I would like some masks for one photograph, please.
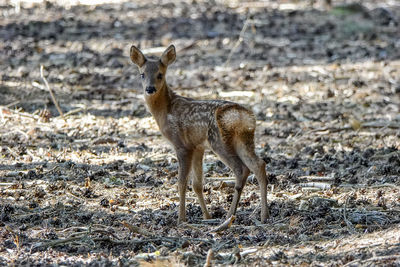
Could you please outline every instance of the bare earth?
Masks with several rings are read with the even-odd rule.
[[[203,266],[207,260],[214,265],[235,264],[245,266],[284,265],[309,266],[400,266],[400,1],[362,1],[363,5],[334,1],[331,8],[323,1],[275,1],[174,1],[170,0],[115,2],[96,5],[73,5],[54,1],[17,4],[0,0],[0,265],[107,266],[113,265],[174,266]],[[233,193],[233,174],[211,153],[206,154],[204,168],[206,172],[205,195],[214,220],[203,220],[194,192],[189,187],[187,213],[188,223],[177,227],[177,161],[171,148],[161,136],[142,99],[138,70],[129,60],[129,49],[132,43],[148,52],[159,52],[171,42],[177,47],[178,59],[170,68],[167,80],[180,95],[204,99],[224,99],[239,102],[253,109],[257,118],[256,151],[266,161],[270,181],[268,198],[271,215],[267,224],[259,224],[259,193],[256,179],[251,175],[244,191],[234,223],[221,233],[213,231],[225,218]],[[60,116],[40,75],[40,65],[64,113],[64,119]],[[213,256],[206,256],[212,248]]]

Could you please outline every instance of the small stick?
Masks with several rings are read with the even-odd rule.
[[[86,107],[80,107],[78,108],[77,108],[66,113],[65,116],[66,117],[70,116],[76,113],[78,113],[84,110],[86,110]]]
[[[327,183],[317,182],[311,182],[307,183],[300,183],[299,185],[302,187],[310,187],[322,189],[330,189],[332,185]]]
[[[53,102],[56,107],[57,110],[62,118],[65,119],[64,116],[64,115],[57,101],[53,92],[49,86],[49,85],[45,77],[44,78],[43,70],[44,68],[42,64],[40,67],[40,73],[41,77],[45,84],[45,85],[49,92],[51,96]]]
[[[338,132],[344,130],[348,130],[353,129],[349,126],[345,126],[343,127],[324,127],[311,130],[307,132],[307,134],[310,133],[326,131],[331,132]]]
[[[232,224],[235,219],[235,216],[233,215],[231,216],[219,226],[211,230],[210,232],[220,232],[225,230],[229,228]]]
[[[207,180],[211,182],[212,181],[235,181],[235,177],[229,176],[225,176],[227,177],[210,177],[206,178]]]
[[[400,124],[392,121],[372,121],[370,122],[361,122],[361,127],[359,128],[387,128],[398,129],[400,128]],[[310,130],[309,133],[316,132],[325,131],[334,132],[338,132],[344,130],[349,130],[353,129],[351,126],[347,125],[346,126],[340,127],[324,127]]]
[[[371,258],[365,260],[361,260],[359,259],[349,262],[343,266],[352,266],[354,263],[354,266],[358,266],[360,264],[375,261],[382,261],[395,260],[400,259],[400,255],[389,255],[385,256],[375,256]]]
[[[395,151],[387,154],[379,155],[375,155],[370,158],[370,159],[375,160],[383,160],[389,158],[393,156],[398,156],[396,157],[400,158],[400,153],[399,151]]]
[[[235,247],[231,255],[232,257],[233,255],[233,264],[237,264],[241,259],[241,255],[240,250],[238,247]]]
[[[163,46],[161,47],[156,47],[144,49],[142,49],[142,52],[146,54],[160,54],[165,51],[165,47]]]
[[[224,66],[227,66],[229,63],[233,54],[236,50],[239,45],[243,42],[243,36],[245,32],[246,31],[249,24],[250,19],[247,18],[239,35],[239,37],[235,44],[231,50],[225,63]]]
[[[262,203],[258,203],[256,207],[253,211],[250,216],[252,218],[254,218],[256,211],[257,213],[260,208],[261,204]]]
[[[250,254],[254,253],[258,251],[258,249],[254,248],[253,249],[249,249],[244,251],[240,253],[240,255],[242,258]]]
[[[137,233],[142,235],[152,237],[156,236],[155,234],[147,231],[141,228],[128,223],[126,221],[122,221],[121,224],[125,226],[125,227],[129,229],[129,231],[133,233]]]
[[[20,101],[16,100],[18,101],[15,101],[11,103],[6,105],[6,106],[4,107],[9,108],[20,103]]]
[[[333,176],[301,176],[297,178],[300,179],[315,180],[326,181],[331,181],[335,179]]]
[[[11,147],[7,146],[7,148],[11,154],[12,154],[15,159],[19,158],[18,157],[18,156],[13,150]]]
[[[204,267],[210,267],[212,266],[212,262],[211,261],[213,260],[214,256],[213,250],[211,249],[210,248],[207,254],[206,261],[204,265]]]
[[[389,183],[386,183],[382,184],[373,185],[361,184],[356,185],[352,184],[342,184],[338,186],[341,188],[347,188],[351,189],[358,188],[367,188],[371,189],[376,188],[389,187],[396,188],[400,188],[400,187],[394,184]]]
[[[69,238],[56,240],[55,241],[51,241],[46,243],[38,243],[32,246],[31,250],[40,248],[45,247],[45,248],[50,247],[58,246],[59,245],[68,243],[80,240],[84,235],[83,233],[82,235]]]
[[[7,111],[8,111],[13,114],[20,115],[20,116],[32,119],[37,119],[35,120],[39,119],[39,116],[38,115],[34,115],[27,113],[22,112],[20,111],[14,110],[7,108],[6,107]],[[2,114],[3,115],[5,115],[12,116],[7,114]]]
[[[400,123],[398,123],[391,121],[372,121],[370,122],[366,122],[362,124],[362,127],[379,128],[386,128],[399,129],[400,127]]]
[[[86,227],[80,227],[74,226],[76,227],[70,227],[60,231],[58,232],[63,233],[68,232],[72,230],[80,230],[87,231],[88,228]],[[80,233],[82,233],[81,231]]]
[[[302,191],[309,191],[314,192],[322,190],[320,189],[322,188],[312,187],[302,187],[302,189],[301,187]]]
[[[201,40],[196,40],[194,41],[188,45],[178,50],[178,54],[179,53],[186,50],[190,49],[197,45],[197,43]]]
[[[226,61],[224,65],[226,67],[229,63],[233,54],[236,50],[238,46],[242,43],[244,39],[244,35],[247,29],[250,24],[255,25],[267,25],[268,23],[268,21],[255,20],[247,18],[243,26],[238,39],[231,50]]]
[[[348,228],[351,233],[355,233],[355,231],[353,225],[347,218],[347,207],[350,197],[348,196],[345,202],[344,207],[343,214],[343,218],[345,222],[348,227]]]
[[[218,219],[204,219],[200,221],[204,224],[218,224],[220,220]]]
[[[5,182],[3,183],[4,182],[0,183],[0,186],[12,186],[16,183],[9,183]]]

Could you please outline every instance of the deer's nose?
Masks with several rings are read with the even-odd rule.
[[[153,86],[147,86],[145,90],[147,94],[152,94],[156,92],[156,88]]]

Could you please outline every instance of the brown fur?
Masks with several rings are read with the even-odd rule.
[[[148,107],[158,125],[161,132],[173,146],[176,152],[179,164],[178,182],[180,203],[178,222],[186,221],[185,210],[185,197],[189,173],[193,176],[193,188],[198,197],[204,218],[211,218],[206,207],[203,194],[203,180],[202,161],[205,148],[210,147],[226,165],[230,167],[236,176],[235,191],[232,203],[227,217],[235,214],[242,191],[250,171],[254,173],[259,182],[261,194],[261,221],[265,222],[268,217],[267,196],[267,179],[264,161],[258,158],[254,151],[254,134],[256,123],[252,112],[239,104],[218,100],[205,101],[188,98],[177,95],[169,88],[165,80],[167,68],[175,59],[175,48],[171,44],[159,59],[146,58],[136,47],[132,46],[131,51],[131,59],[137,65],[142,76],[142,84],[145,91],[145,100]]]

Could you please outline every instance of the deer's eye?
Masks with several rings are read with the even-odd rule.
[[[160,80],[164,77],[163,76],[160,72],[157,77],[158,80]]]
[[[144,73],[141,73],[140,76],[143,80],[145,77]]]

